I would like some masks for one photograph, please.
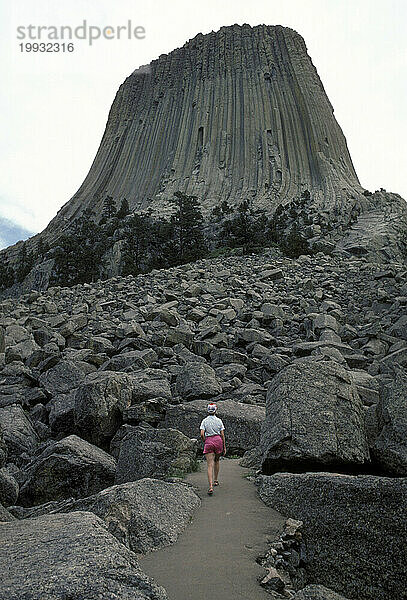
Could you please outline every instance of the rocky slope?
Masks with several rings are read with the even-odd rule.
[[[344,259],[319,255],[291,260],[273,251],[265,254],[209,260],[148,274],[27,294],[0,304],[0,486],[1,518],[10,524],[0,526],[0,537],[21,531],[19,546],[11,547],[17,562],[24,558],[38,518],[50,551],[66,552],[52,532],[60,526],[69,540],[77,518],[105,539],[107,553],[96,566],[97,574],[89,598],[103,585],[103,561],[109,559],[108,534],[123,548],[121,561],[138,571],[131,584],[150,597],[160,597],[160,591],[143,581],[131,554],[174,542],[200,502],[192,490],[173,478],[194,468],[198,447],[193,439],[209,398],[216,401],[227,430],[231,451],[245,455],[244,462],[262,470],[261,497],[271,506],[304,523],[302,553],[281,543],[268,559],[269,569],[289,570],[297,588],[316,581],[350,598],[385,598],[402,594],[403,580],[399,565],[405,562],[403,525],[393,507],[404,501],[407,471],[406,423],[407,419],[407,292],[405,264],[397,263],[385,268],[364,258]],[[368,521],[361,521],[360,497],[371,498]],[[315,496],[325,497],[328,509],[315,515]],[[80,568],[83,549],[79,544],[70,559]],[[374,583],[366,554],[374,557]],[[342,519],[347,520],[347,535],[343,535]]]

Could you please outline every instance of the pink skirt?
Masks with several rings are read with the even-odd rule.
[[[223,452],[223,441],[221,435],[210,436],[205,438],[203,454],[211,453],[220,454]]]

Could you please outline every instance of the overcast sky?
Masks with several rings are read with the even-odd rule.
[[[118,87],[134,69],[180,46],[200,32],[206,33],[234,23],[282,25],[294,28],[302,35],[348,142],[349,149],[361,184],[372,191],[381,187],[407,198],[407,1],[401,0],[161,0],[142,2],[136,0],[70,0],[66,2],[51,0],[3,0],[0,10],[1,55],[0,138],[1,179],[0,186],[0,248],[42,230],[79,187],[89,170],[102,136],[110,107]],[[79,26],[85,19],[88,25],[101,27],[124,25],[131,19],[132,27],[145,27],[145,39],[98,39],[90,47],[87,40],[76,41],[73,53],[29,53],[20,51],[17,27],[38,26]]]

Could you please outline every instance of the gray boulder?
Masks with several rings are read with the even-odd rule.
[[[222,393],[222,388],[216,376],[215,372],[210,365],[203,363],[190,363],[181,369],[176,381],[176,390],[178,395],[184,400],[193,400],[199,398],[210,398]]]
[[[263,455],[263,472],[270,473],[283,469],[311,469],[326,465],[336,468],[341,468],[363,464],[369,460],[369,451],[366,437],[363,407],[350,374],[336,362],[313,359],[304,359],[288,366],[277,374],[272,380],[267,392],[266,405],[266,420],[262,429],[261,444]]]
[[[396,373],[393,381],[389,385],[384,387],[382,391],[380,400],[376,408],[377,424],[380,432],[371,449],[373,459],[390,475],[397,476],[407,476],[407,373],[400,370]]]
[[[40,346],[36,343],[32,337],[13,345],[7,345],[5,352],[5,362],[10,363],[14,361],[21,361],[23,362],[27,359],[36,351],[40,349]]]
[[[47,406],[50,410],[49,415],[49,424],[53,433],[58,434],[64,434],[66,435],[73,432],[75,428],[74,422],[75,414],[75,400],[76,390],[72,390],[71,392],[63,394],[59,394],[50,401]]]
[[[60,514],[48,515],[26,520],[0,524],[1,548],[1,561],[4,566],[0,591],[0,600],[79,600],[153,600],[166,600],[167,596],[163,588],[157,586],[141,571],[135,554],[129,550],[107,531],[106,524],[94,514],[83,512],[75,512],[68,514]]]
[[[2,429],[4,441],[7,447],[9,459],[21,463],[20,457],[24,452],[31,456],[37,447],[39,442],[39,438],[26,414],[20,405],[11,405],[0,409],[0,431]]]
[[[253,448],[259,444],[261,427],[265,419],[265,408],[261,406],[248,405],[230,400],[217,401],[218,410],[216,414],[224,423],[227,450],[229,454],[241,454]],[[189,437],[199,438],[199,427],[201,422],[207,415],[207,408],[208,402],[203,400],[195,400],[190,402],[174,406],[169,406],[166,411],[165,421],[162,426],[177,428]]]
[[[71,435],[57,442],[51,443],[37,456],[29,464],[26,471],[26,480],[21,488],[19,502],[24,506],[43,503],[50,500],[58,500],[72,496],[76,498],[86,496],[97,492],[113,484],[116,467],[116,460],[105,452],[75,435]]]
[[[44,514],[79,511],[92,512],[104,520],[110,533],[126,546],[137,553],[144,553],[170,545],[176,541],[179,535],[189,523],[194,511],[200,506],[200,500],[191,487],[183,483],[166,482],[161,480],[145,478],[140,480],[113,486],[103,490],[97,494],[77,500],[71,498],[63,501],[49,503],[26,509],[17,508],[23,512],[22,518],[31,518]]]
[[[394,479],[371,476],[354,476],[325,473],[312,473],[300,474],[278,473],[271,476],[261,476],[259,494],[265,504],[290,517],[303,521],[303,537],[306,553],[303,560],[308,580],[328,586],[350,598],[362,598],[366,600],[387,600],[391,598],[401,598],[405,592],[405,564],[406,560],[405,541],[407,534],[407,522],[405,518],[405,508],[407,500],[407,478]]]
[[[0,522],[7,522],[14,521],[16,520],[14,516],[0,503]],[[1,586],[0,588],[0,596],[1,594]],[[1,532],[0,534],[0,539],[1,537]]]
[[[17,501],[19,490],[19,486],[17,482],[5,466],[4,467],[0,469],[0,503],[7,507],[13,504]]]
[[[321,585],[312,584],[307,586],[295,594],[292,600],[348,600],[343,596],[330,589]]]
[[[133,381],[130,375],[108,371],[90,373],[84,380],[77,390],[75,397],[74,419],[77,430],[87,440],[102,447],[106,446],[120,425],[123,410],[131,405]]]
[[[41,374],[39,381],[41,386],[50,396],[54,396],[60,394],[68,393],[79,386],[83,380],[85,376],[84,372],[72,361],[68,360],[62,360],[54,366]]]
[[[181,475],[192,470],[195,465],[197,446],[197,442],[190,439],[180,432],[174,429],[156,429],[149,427],[136,426],[131,428],[121,441],[115,483],[118,484],[149,477],[158,479]]]

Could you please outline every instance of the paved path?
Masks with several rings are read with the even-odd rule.
[[[220,468],[220,486],[214,488],[214,494],[210,497],[206,495],[207,487],[206,464],[202,464],[200,472],[191,474],[187,477],[187,481],[199,488],[203,506],[196,511],[194,519],[174,545],[139,558],[142,569],[166,589],[170,600],[270,600],[270,596],[259,585],[258,580],[266,571],[255,562],[256,558],[267,545],[267,538],[275,539],[280,531],[285,520],[280,514],[265,506],[257,497],[255,485],[244,477],[249,471],[239,466],[238,460],[223,459]]]

